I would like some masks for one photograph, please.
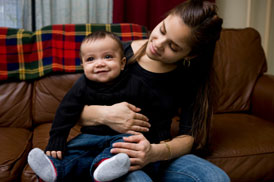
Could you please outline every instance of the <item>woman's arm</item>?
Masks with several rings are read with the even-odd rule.
[[[123,102],[109,106],[103,106],[97,105],[85,106],[82,112],[79,124],[83,126],[102,125],[102,124],[108,126],[114,130],[120,133],[131,133],[135,131],[136,132],[147,132],[149,129],[150,125],[148,121],[148,118],[142,114],[138,113],[141,109],[136,107],[133,105],[126,102]]]
[[[190,152],[194,141],[193,137],[188,135],[184,135],[178,136],[167,142],[162,142],[159,144],[150,144],[148,140],[141,134],[137,134],[129,137],[124,137],[125,142],[115,143],[111,152],[115,154],[118,153],[125,153],[130,156],[131,164],[130,171],[137,170],[142,168],[149,163],[163,160],[167,160],[179,157]]]

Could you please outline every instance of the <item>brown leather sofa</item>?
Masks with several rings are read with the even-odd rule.
[[[212,131],[210,135],[210,148],[212,153],[205,158],[225,170],[230,177],[232,181],[240,181],[244,182],[257,181],[274,181],[274,76],[265,73],[267,69],[266,59],[261,44],[261,40],[258,32],[250,28],[244,29],[224,29],[218,42],[215,53],[215,66],[218,78],[218,85],[216,89],[220,90],[222,94],[218,98],[218,106],[213,118]],[[64,95],[82,73],[60,73],[58,74],[50,74],[41,78],[29,81],[9,81],[1,82],[0,87],[0,147],[0,181],[37,181],[36,177],[28,165],[26,161],[28,153],[32,148],[37,147],[44,149],[47,143],[50,127],[57,107]],[[77,126],[71,131],[70,138],[79,134],[79,127]]]

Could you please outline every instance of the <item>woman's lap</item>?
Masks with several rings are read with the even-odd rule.
[[[146,182],[150,182],[152,181],[147,174],[151,175],[153,181],[174,182],[179,182],[177,181],[184,182],[229,182],[230,180],[226,173],[218,167],[208,161],[196,156],[192,154],[188,154],[172,161],[168,163],[161,163],[165,165],[158,165],[156,162],[156,165],[151,165],[146,167],[144,172],[140,170],[136,171],[130,173],[120,180],[124,182],[137,182],[141,181]],[[152,177],[151,171],[154,175]]]
[[[230,181],[229,177],[227,175],[223,170],[206,160],[196,156],[192,154],[187,154],[171,162],[162,172],[163,172],[162,181],[168,182],[183,181],[196,182],[200,181],[205,182],[226,182]]]

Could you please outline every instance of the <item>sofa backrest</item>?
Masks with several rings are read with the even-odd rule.
[[[35,81],[34,85],[33,96],[33,120],[34,124],[39,124],[53,121],[56,111],[60,103],[64,96],[73,85],[75,81],[79,78],[82,73],[74,73],[76,74],[72,74],[52,75],[48,76],[39,80]]]
[[[27,128],[27,129],[32,127],[31,104],[32,106],[32,83],[29,83],[25,81],[21,81],[23,82],[15,82],[0,84],[0,127],[10,127]]]
[[[245,112],[250,110],[251,95],[257,80],[267,69],[267,65],[264,51],[261,44],[261,39],[259,33],[255,29],[251,28],[247,28],[243,29],[226,29],[222,30],[221,36],[219,41],[217,42],[215,51],[214,60],[214,65],[217,75],[217,88],[221,94],[217,99],[218,104],[217,108],[216,113],[231,112]]]

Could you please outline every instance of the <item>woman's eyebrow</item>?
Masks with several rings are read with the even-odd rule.
[[[163,19],[163,28],[166,33],[165,21]]]

